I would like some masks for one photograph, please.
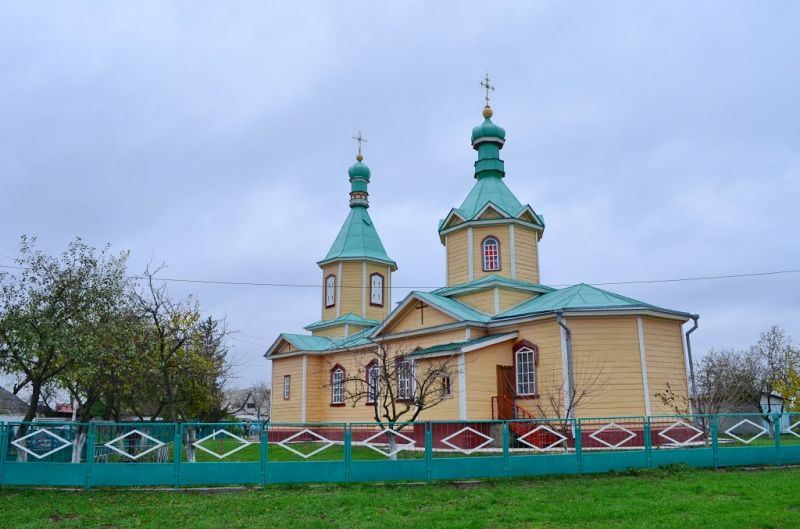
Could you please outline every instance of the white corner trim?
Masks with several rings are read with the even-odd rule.
[[[465,355],[461,353],[458,359],[458,369],[459,387],[458,391],[459,403],[459,420],[467,420],[467,399],[466,376],[465,372],[466,368]]]
[[[534,232],[534,249],[536,257],[536,268],[537,272],[536,273],[537,283],[541,283],[541,274],[540,261],[538,244],[539,242],[539,232]]]
[[[493,289],[494,301],[494,315],[498,315],[500,312],[500,306],[499,289],[500,288],[496,287]]]
[[[366,313],[367,301],[366,303],[367,295],[367,264],[365,260],[362,263],[362,317],[366,319]]]
[[[344,336],[345,338],[349,336],[349,324],[345,324],[344,327]]]
[[[564,395],[564,409],[566,410],[569,405],[569,396],[570,392],[569,381],[569,375],[568,371],[569,367],[567,347],[567,343],[566,332],[563,327],[559,326],[561,339],[562,367],[562,383]],[[562,320],[566,326],[566,319],[562,319]]]
[[[467,326],[465,329],[465,340],[470,340],[472,336],[472,334],[471,327]]]
[[[651,416],[651,409],[647,371],[646,352],[644,338],[643,323],[641,317],[637,317],[637,323],[639,344],[641,368],[642,374],[644,396],[645,412],[647,416]]]
[[[474,265],[473,261],[474,257],[473,242],[473,228],[469,227],[467,231],[467,237],[468,269],[468,281],[472,281],[474,278]]]
[[[509,238],[510,260],[510,270],[511,278],[516,280],[516,262],[515,239],[514,224],[509,224]]]
[[[449,287],[449,255],[448,240],[449,236],[445,234],[445,244],[444,242],[445,250],[445,285]]]
[[[385,290],[386,300],[384,307],[386,311],[387,316],[392,310],[392,294],[391,277],[392,271],[391,267],[387,267],[386,286]]]
[[[336,303],[336,317],[339,317],[341,314],[341,302],[342,280],[343,263],[340,261],[338,265],[338,273],[336,283],[337,290],[336,295],[337,296]]]
[[[305,423],[306,421],[307,397],[307,355],[303,355],[302,360],[302,370],[301,393],[301,413],[300,422]]]

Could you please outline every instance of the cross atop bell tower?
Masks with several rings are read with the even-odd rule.
[[[358,153],[356,158],[359,162],[363,160],[362,149],[362,144],[367,142],[366,137],[365,139],[360,131],[358,131],[357,135],[351,138],[356,141],[358,146]]]
[[[485,106],[490,107],[489,100],[490,102],[490,91],[494,91],[496,87],[490,84],[490,79],[487,71],[485,78],[481,81],[480,85],[485,89]]]

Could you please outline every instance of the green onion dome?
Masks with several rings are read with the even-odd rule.
[[[493,123],[490,118],[493,115],[491,107],[487,106],[483,110],[483,115],[485,119],[483,123],[473,128],[472,133],[471,140],[474,145],[478,139],[485,138],[499,139],[501,144],[505,139],[505,129]]]

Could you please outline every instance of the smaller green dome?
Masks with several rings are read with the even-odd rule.
[[[482,124],[473,128],[472,133],[471,140],[473,143],[480,138],[498,138],[505,141],[506,130],[493,123],[489,117],[487,117]]]
[[[359,161],[357,163],[351,166],[348,170],[349,177],[352,179],[355,178],[361,178],[365,179],[369,182],[370,175],[370,171],[367,165]]]

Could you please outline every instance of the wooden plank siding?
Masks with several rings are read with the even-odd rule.
[[[645,415],[644,394],[636,316],[576,317],[565,317],[566,322],[572,333],[574,375],[575,387],[578,392],[583,388],[593,389],[594,397],[580,403],[575,413],[579,417],[591,417],[637,415]]]
[[[483,420],[492,418],[492,397],[497,394],[496,365],[508,366],[513,364],[512,351],[513,341],[507,341],[465,354],[465,375],[467,391],[467,411],[469,420]],[[458,414],[453,417],[457,418]]]
[[[538,236],[535,230],[517,225],[514,226],[515,237],[516,279],[539,284],[540,280],[537,255],[538,251]]]
[[[532,299],[538,295],[537,293],[520,291],[504,288],[499,288],[499,301],[500,311],[502,312],[508,309],[526,301]]]
[[[272,399],[271,421],[275,422],[288,421],[299,421],[301,416],[302,388],[302,355],[285,358],[272,358],[272,386],[273,390]],[[284,400],[283,396],[285,375],[291,375],[290,400]]]
[[[468,276],[467,229],[463,228],[447,235],[447,268],[448,272],[447,277],[447,285],[450,286],[467,282]]]
[[[494,289],[488,289],[482,291],[469,293],[453,297],[458,301],[466,304],[487,315],[495,315],[495,302]]]
[[[675,412],[663,404],[655,394],[665,390],[668,381],[672,390],[680,397],[688,397],[687,370],[683,348],[682,324],[678,321],[648,317],[642,317],[646,357],[646,362],[651,408],[652,414],[671,414]]]
[[[419,303],[415,301],[408,306],[404,310],[390,327],[385,331],[392,333],[402,332],[452,323],[457,321],[450,316],[429,305],[424,308],[424,323],[421,323],[423,318],[421,317],[420,310],[416,308]]]

